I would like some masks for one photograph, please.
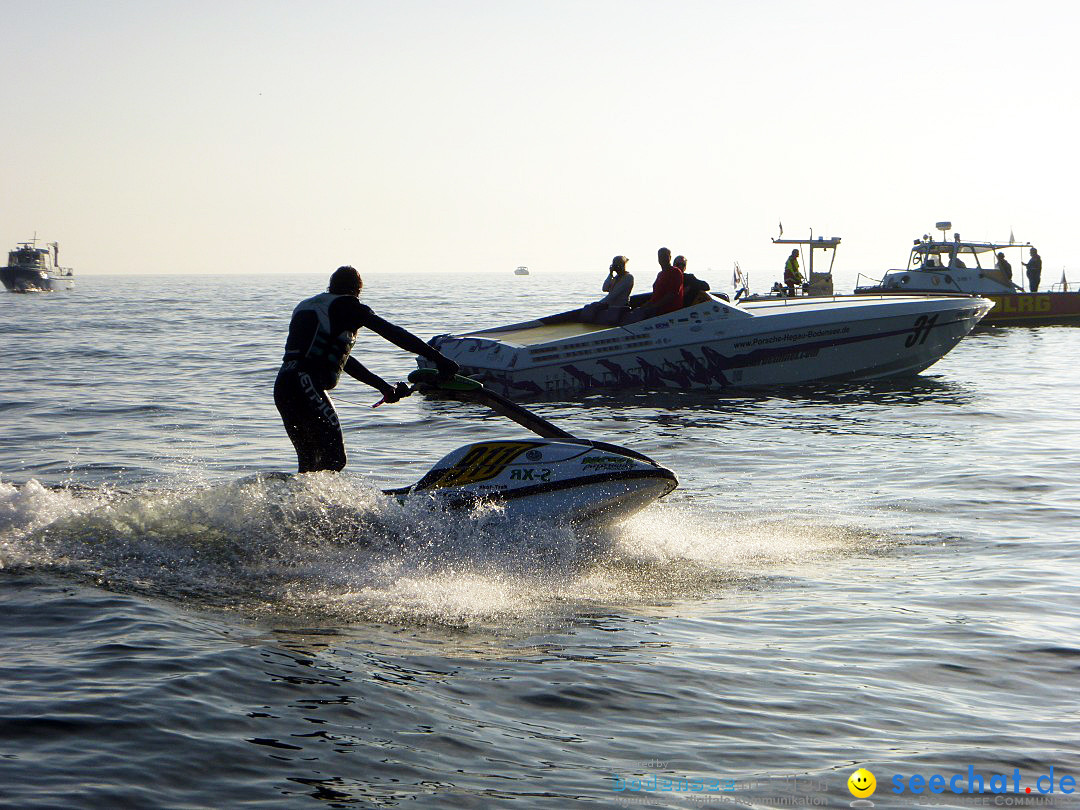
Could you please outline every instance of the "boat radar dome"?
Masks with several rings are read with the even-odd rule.
[[[950,221],[940,221],[935,224],[935,228],[939,230],[946,231],[951,230],[952,226]]]

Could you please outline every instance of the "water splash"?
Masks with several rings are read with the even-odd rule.
[[[297,614],[338,620],[470,626],[511,623],[608,606],[700,597],[769,580],[794,568],[862,548],[881,540],[846,527],[776,520],[774,516],[732,516],[687,502],[661,503],[621,526],[598,533],[584,533],[554,522],[538,523],[511,519],[497,507],[442,513],[420,498],[399,503],[360,478],[326,473],[287,478],[257,476],[218,486],[190,486],[123,494],[108,490],[50,490],[32,481],[20,487],[0,484],[0,567],[42,570],[91,582],[110,589],[143,593],[215,608],[235,608],[249,614]]]

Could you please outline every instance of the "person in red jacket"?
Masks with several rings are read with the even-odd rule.
[[[658,250],[658,261],[661,269],[654,282],[652,295],[647,302],[633,311],[627,322],[633,322],[656,316],[670,313],[682,307],[684,294],[682,269],[672,265],[671,252],[667,247],[663,247]]]
[[[682,269],[671,264],[671,251],[665,247],[658,250],[658,259],[661,269],[653,285],[653,293],[648,303],[656,316],[670,313],[682,307],[684,294]]]

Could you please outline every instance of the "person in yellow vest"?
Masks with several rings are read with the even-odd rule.
[[[799,254],[798,249],[794,249],[785,263],[784,272],[784,283],[787,289],[787,294],[792,297],[796,295],[796,285],[801,286],[803,282],[803,278],[799,268],[798,256]]]

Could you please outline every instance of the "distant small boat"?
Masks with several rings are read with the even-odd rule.
[[[73,284],[73,273],[71,268],[60,267],[58,257],[58,243],[54,242],[47,247],[36,247],[36,237],[31,241],[20,243],[8,255],[8,265],[0,269],[0,281],[6,289],[12,292],[35,292],[56,290],[64,286],[70,288]]]
[[[515,269],[514,274],[523,276],[525,275],[529,275],[529,269],[525,266],[519,266]]]

